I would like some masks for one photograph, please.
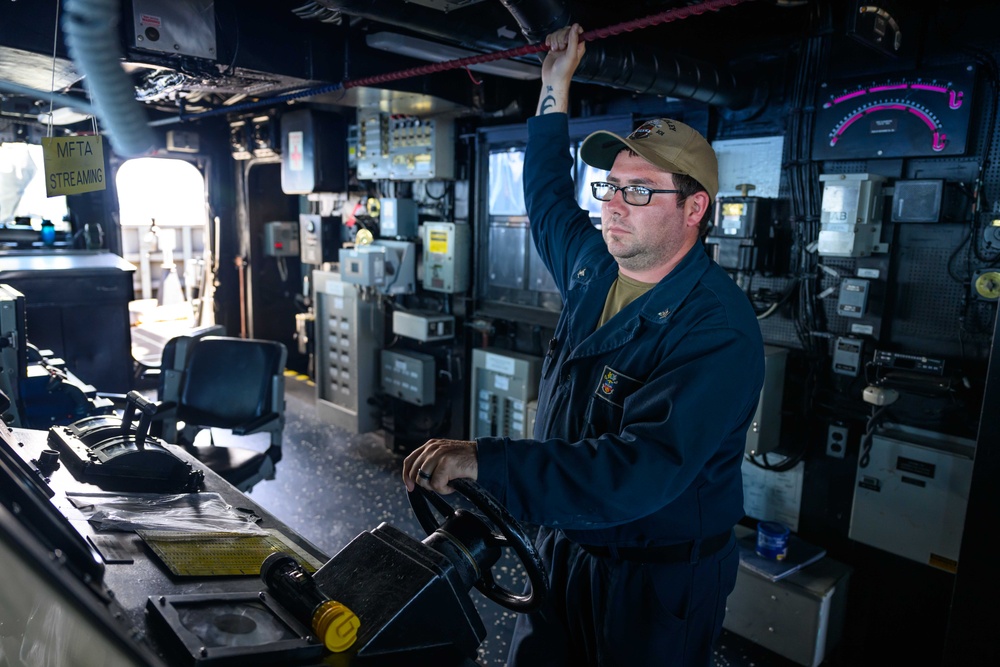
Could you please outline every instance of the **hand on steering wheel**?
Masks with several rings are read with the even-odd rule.
[[[546,595],[548,588],[544,565],[535,547],[523,529],[504,507],[471,479],[452,479],[450,485],[483,513],[499,532],[493,532],[489,537],[495,546],[512,548],[524,566],[530,585],[528,592],[518,595],[497,584],[490,568],[485,568],[475,585],[484,595],[498,604],[513,611],[524,613],[538,608]],[[430,504],[447,519],[456,515],[456,510],[441,496],[420,486],[415,486],[413,491],[408,492],[410,504],[422,528],[430,534],[442,527],[430,510]]]

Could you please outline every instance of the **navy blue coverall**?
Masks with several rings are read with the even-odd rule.
[[[563,298],[563,308],[542,371],[533,439],[478,437],[478,482],[522,521],[542,527],[536,544],[548,569],[551,593],[542,611],[519,617],[512,642],[510,667],[600,665],[684,667],[709,665],[712,645],[721,630],[726,598],[735,584],[738,555],[731,528],[744,516],[741,470],[746,434],[756,409],[764,373],[763,344],[757,320],[746,296],[698,243],[666,277],[600,328],[595,328],[619,268],[589,216],[574,200],[566,114],[548,114],[531,118],[524,173],[525,196],[533,239]],[[672,545],[690,542],[693,552],[683,563],[650,563],[616,557],[618,549]],[[722,549],[706,557],[697,557],[701,540],[722,534],[730,536]],[[579,546],[603,546],[609,555],[596,557]]]

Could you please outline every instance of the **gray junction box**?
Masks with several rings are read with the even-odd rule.
[[[382,350],[381,356],[382,368],[381,388],[383,392],[405,402],[420,406],[433,404],[435,399],[434,385],[435,373],[435,360],[431,355],[410,351]]]

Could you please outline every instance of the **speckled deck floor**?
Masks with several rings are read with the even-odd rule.
[[[356,435],[320,421],[316,416],[313,384],[288,376],[286,383],[286,419],[282,459],[277,463],[273,478],[258,482],[248,491],[251,498],[327,553],[335,554],[362,531],[373,529],[384,521],[419,540],[426,536],[411,512],[401,480],[402,456],[390,451],[377,434]],[[484,667],[504,667],[515,616],[473,590],[471,594],[488,633],[480,647],[478,661]],[[715,667],[792,667],[796,664],[725,631],[715,655]],[[519,590],[523,584],[522,570],[509,549],[494,569],[500,584],[512,590]]]

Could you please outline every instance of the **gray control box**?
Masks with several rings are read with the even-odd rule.
[[[357,248],[339,248],[339,256],[340,276],[343,281],[365,287],[371,287],[383,285],[386,279],[384,251],[380,248],[374,250],[369,246],[364,246]]]
[[[833,365],[832,369],[834,373],[855,377],[859,374],[862,364],[863,342],[861,339],[846,337],[839,337],[835,340],[833,354]]]
[[[381,356],[382,372],[381,389],[385,393],[415,405],[430,405],[434,403],[435,396],[434,389],[435,361],[432,356],[418,352],[404,351],[382,350]]]
[[[329,262],[335,262],[338,258],[337,251],[339,247],[339,236],[341,228],[341,218],[337,216],[322,216],[314,214],[299,214],[299,235],[301,251],[301,261],[306,264],[319,265]]]
[[[427,222],[422,225],[423,257],[423,267],[422,284],[425,290],[449,293],[462,293],[469,288],[470,240],[469,225],[450,222]]]
[[[866,312],[870,284],[868,280],[857,278],[846,278],[841,283],[838,297],[837,312],[840,316],[855,318],[861,318]]]
[[[380,237],[391,237],[413,238],[417,236],[418,211],[416,203],[413,199],[395,198],[384,198],[380,199],[379,232]]]
[[[210,60],[217,60],[216,18],[213,0],[174,0],[167,2],[160,0],[132,0],[133,18],[133,47],[145,50],[163,53],[172,56],[189,56]]]
[[[424,342],[454,339],[455,320],[454,316],[435,313],[395,310],[393,314],[392,330],[394,334]]]
[[[300,252],[299,241],[299,228],[297,222],[271,221],[264,224],[264,254],[268,256],[280,257],[291,256],[298,256]]]

